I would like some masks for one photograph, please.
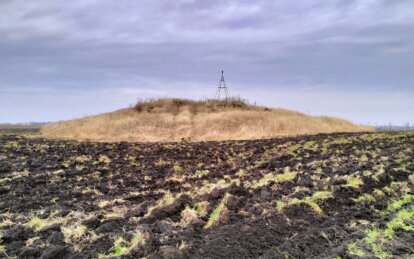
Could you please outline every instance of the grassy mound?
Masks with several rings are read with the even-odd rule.
[[[41,131],[42,135],[46,137],[72,139],[100,141],[179,141],[183,139],[194,141],[255,139],[289,135],[322,133],[343,132],[372,131],[372,128],[357,126],[343,119],[323,116],[309,116],[298,112],[281,109],[272,109],[260,106],[253,106],[239,99],[232,99],[225,101],[214,100],[198,101],[179,99],[158,99],[140,102],[134,107],[103,114],[68,121],[64,121],[44,126]]]

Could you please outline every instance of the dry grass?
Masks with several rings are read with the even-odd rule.
[[[85,234],[87,230],[87,227],[79,224],[78,225],[63,227],[61,227],[61,231],[64,237],[65,242],[71,244],[73,244],[81,239]]]
[[[221,111],[226,110],[232,110],[236,109],[241,110],[269,110],[265,107],[255,106],[249,105],[247,101],[240,99],[236,98],[232,98],[225,100],[216,100],[212,99],[203,101],[197,101],[185,99],[167,98],[162,99],[152,99],[139,101],[135,106],[134,109],[139,112],[164,113],[166,112],[169,113],[177,114],[184,110],[189,110],[192,114],[203,113],[208,113]]]
[[[209,100],[205,101],[194,101],[178,99],[161,99],[138,103],[134,108],[122,109],[114,112],[46,125],[40,130],[44,137],[99,141],[143,141],[147,142],[168,141],[179,141],[183,139],[194,141],[254,139],[288,135],[343,132],[371,131],[371,128],[358,126],[341,119],[322,116],[310,116],[297,112],[281,109],[270,109],[263,107],[249,105],[241,100],[233,99],[226,101]]]

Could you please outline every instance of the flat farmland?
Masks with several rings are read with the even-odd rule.
[[[414,258],[414,133],[340,133],[245,141],[150,143],[104,142],[80,142],[37,138],[34,132],[28,136],[22,132],[0,132],[0,257],[13,258],[275,258]]]

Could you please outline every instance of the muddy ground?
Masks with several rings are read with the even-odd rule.
[[[189,143],[99,143],[46,140],[20,132],[0,132],[0,258],[7,258],[231,258],[414,258],[414,133],[374,133],[328,134],[262,140]]]

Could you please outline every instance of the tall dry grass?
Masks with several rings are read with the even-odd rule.
[[[263,107],[249,105],[244,101],[236,99],[225,101],[210,100],[202,101],[194,101],[178,99],[161,99],[140,102],[133,108],[119,110],[114,112],[46,125],[40,130],[44,137],[100,141],[143,141],[147,142],[168,141],[179,141],[183,139],[194,141],[256,139],[290,135],[341,132],[371,131],[372,128],[357,126],[347,121],[337,118],[321,116],[310,116],[297,112],[281,109],[270,109]]]

